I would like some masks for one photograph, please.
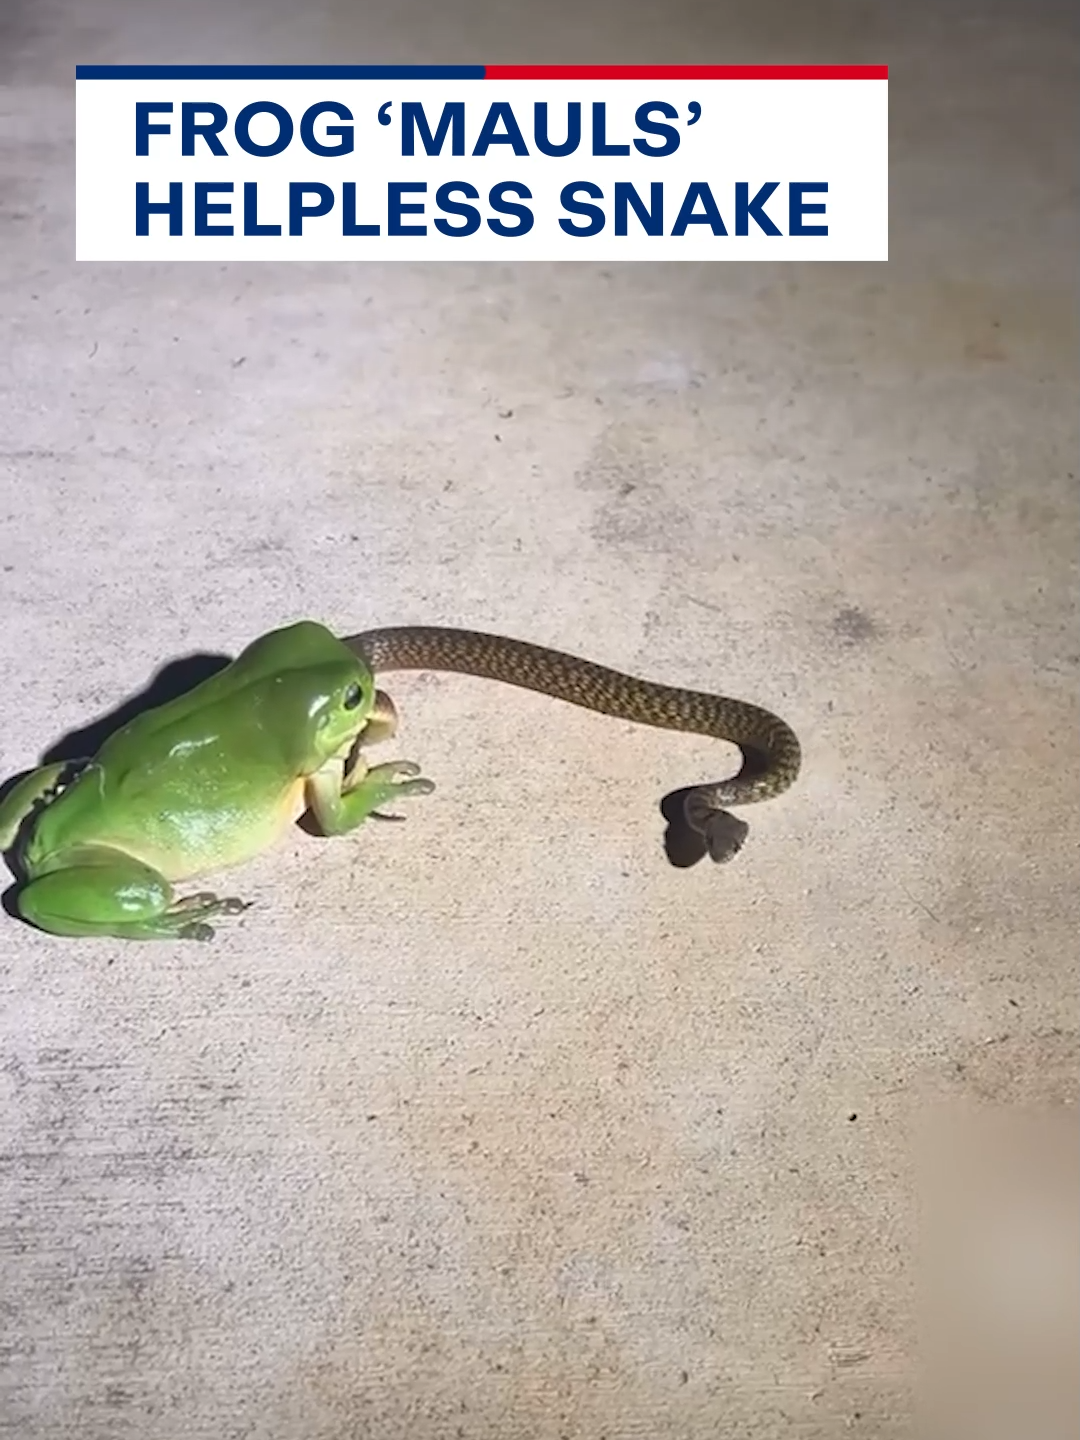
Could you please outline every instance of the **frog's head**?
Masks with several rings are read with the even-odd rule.
[[[319,669],[318,676],[310,691],[307,715],[314,758],[319,765],[333,757],[347,753],[367,724],[376,704],[376,686],[373,674],[361,660],[351,658],[349,663]]]

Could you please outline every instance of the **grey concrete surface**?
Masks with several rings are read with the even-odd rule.
[[[723,773],[727,747],[640,730],[470,679],[399,677],[400,745],[440,786],[408,819],[331,844],[299,833],[236,879],[256,906],[211,947],[59,942],[0,916],[0,1434],[24,1440],[512,1440],[907,1435],[917,1388],[916,1126],[934,1100],[1067,1108],[1077,1088],[1075,32],[1065,6],[1026,4],[503,5],[172,5],[8,3],[0,23],[0,199],[3,774],[12,774],[193,650],[233,650],[260,631],[305,615],[344,629],[419,621],[494,628],[678,684],[720,689],[779,709],[804,738],[806,769],[795,791],[753,814],[750,845],[730,869],[669,867],[656,803],[667,790]],[[892,255],[887,267],[76,267],[73,261],[72,67],[76,61],[689,61],[883,62],[892,66]]]

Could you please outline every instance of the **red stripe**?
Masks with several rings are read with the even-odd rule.
[[[558,79],[581,80],[707,80],[780,80],[843,79],[888,80],[888,66],[577,66],[529,66],[487,65],[484,78],[500,80],[553,80]]]

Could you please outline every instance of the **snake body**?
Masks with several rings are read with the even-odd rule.
[[[785,722],[769,711],[742,700],[645,681],[569,654],[503,636],[447,627],[410,626],[373,629],[345,638],[343,642],[366,661],[373,671],[416,670],[446,671],[490,679],[543,694],[606,715],[653,727],[705,735],[737,744],[744,756],[741,771],[730,779],[694,787],[685,794],[684,815],[691,828],[702,835],[714,860],[726,860],[740,848],[748,828],[724,809],[775,798],[793,784],[800,770],[801,752],[797,736]]]

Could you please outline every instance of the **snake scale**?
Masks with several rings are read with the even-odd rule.
[[[726,813],[726,808],[772,799],[790,787],[799,773],[802,752],[796,734],[783,720],[767,710],[741,700],[646,681],[569,654],[502,636],[448,627],[408,626],[372,629],[343,639],[345,644],[366,660],[374,672],[401,670],[443,671],[490,679],[540,693],[606,715],[653,727],[705,735],[736,744],[744,754],[741,771],[730,779],[697,786],[685,792],[684,814],[687,824],[702,837],[713,860],[726,861],[740,849],[748,830],[745,823]]]

